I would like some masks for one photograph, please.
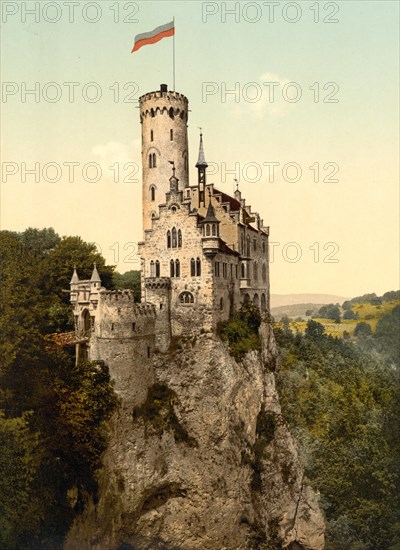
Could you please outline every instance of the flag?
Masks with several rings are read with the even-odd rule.
[[[134,45],[131,52],[132,53],[140,49],[143,45],[153,44],[159,41],[163,38],[173,36],[175,32],[174,21],[172,21],[164,25],[160,26],[149,32],[140,34],[135,37]]]

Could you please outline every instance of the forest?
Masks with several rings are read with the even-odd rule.
[[[61,237],[51,228],[39,230],[30,228],[21,233],[0,231],[1,291],[0,332],[0,446],[0,547],[9,550],[57,549],[62,547],[64,537],[75,516],[81,512],[87,495],[97,498],[96,476],[107,441],[107,423],[118,404],[106,364],[99,362],[75,364],[73,348],[53,349],[46,338],[48,334],[73,330],[68,291],[73,264],[82,278],[90,277],[93,261],[97,263],[104,287],[132,287],[140,298],[140,278],[137,272],[120,275],[97,252],[94,244],[85,242],[79,237]],[[287,323],[274,328],[279,350],[279,362],[276,374],[284,416],[297,440],[308,480],[319,493],[327,524],[327,550],[400,550],[400,456],[399,409],[400,405],[399,358],[400,306],[395,306],[380,317],[373,331],[360,331],[350,340],[328,335],[319,320],[310,319],[304,332],[297,332]],[[248,349],[257,349],[257,341],[247,319],[239,315],[225,331],[227,338],[240,332],[234,351],[239,360]]]

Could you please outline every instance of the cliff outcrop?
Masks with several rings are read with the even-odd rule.
[[[97,501],[90,498],[69,532],[64,550],[117,550],[165,549],[206,550],[295,549],[322,550],[324,546],[324,523],[316,495],[306,483],[295,443],[282,417],[275,382],[276,347],[270,325],[264,321],[260,326],[261,351],[249,351],[240,363],[229,354],[228,346],[211,332],[173,341],[168,352],[154,354],[149,361],[146,379],[126,375],[130,365],[125,368],[123,397],[110,425],[110,439],[98,480],[99,488]],[[113,370],[111,354],[107,360],[119,394],[118,375]]]

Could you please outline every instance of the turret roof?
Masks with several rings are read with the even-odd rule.
[[[90,281],[93,282],[101,282],[101,279],[98,272],[97,267],[95,262],[93,265],[93,270],[92,275]]]

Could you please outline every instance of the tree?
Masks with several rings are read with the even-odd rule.
[[[371,324],[365,322],[361,322],[356,325],[356,326],[354,330],[354,336],[361,337],[366,337],[372,334]]]
[[[338,306],[339,305],[329,304],[322,306],[319,310],[319,315],[323,318],[331,319],[337,321],[335,322],[340,322],[340,310]]]
[[[350,309],[346,309],[343,315],[343,319],[346,320],[356,320],[359,318],[359,314],[356,312],[354,312]]]
[[[115,288],[122,289],[130,289],[134,291],[135,299],[139,302],[141,299],[141,272],[136,270],[131,270],[121,274],[115,271],[113,274],[113,284]]]
[[[322,324],[312,320],[307,321],[307,326],[305,332],[306,336],[314,338],[315,337],[319,337],[323,335],[325,330],[323,325]]]

